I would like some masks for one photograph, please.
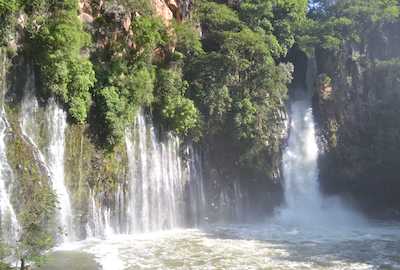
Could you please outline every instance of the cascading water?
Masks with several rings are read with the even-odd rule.
[[[74,239],[73,220],[70,198],[64,182],[64,168],[65,136],[65,130],[67,126],[66,119],[66,112],[60,108],[53,99],[51,99],[46,110],[46,114],[48,125],[48,131],[50,135],[50,139],[48,147],[46,149],[46,160],[50,173],[50,178],[58,199],[60,208],[59,214],[60,218],[60,222],[64,230],[63,240],[70,240]]]
[[[188,145],[185,152],[185,157],[187,157],[186,163],[186,167],[189,170],[188,175],[188,181],[190,206],[188,210],[192,221],[192,225],[197,226],[201,225],[203,219],[207,219],[206,214],[206,200],[204,183],[203,172],[203,166],[201,158],[198,152],[194,149],[193,145]]]
[[[4,55],[2,60],[1,81],[1,97],[0,104],[1,102],[0,111],[0,240],[11,246],[15,244],[18,239],[18,235],[20,227],[17,218],[14,208],[10,200],[11,190],[15,179],[12,171],[7,159],[5,139],[9,126],[4,108],[4,97],[6,90],[6,55]]]
[[[5,135],[8,127],[6,119],[4,117],[4,111],[2,109],[0,117],[0,239],[7,241],[5,242],[12,245],[17,239],[19,226],[15,212],[12,205],[10,201],[10,189],[12,185],[14,178],[12,171],[8,163],[6,155]]]
[[[105,236],[115,233],[132,234],[130,233],[157,231],[165,229],[175,228],[189,224],[199,224],[205,207],[205,198],[200,159],[191,146],[186,149],[186,162],[181,156],[181,145],[178,137],[169,134],[162,140],[158,139],[156,130],[150,120],[146,119],[144,112],[140,111],[136,117],[134,127],[126,131],[125,140],[128,162],[128,175],[126,183],[121,183],[116,189],[114,196],[114,208],[97,201],[93,192],[90,204],[89,221],[87,227],[87,236]],[[188,209],[186,203],[189,204],[191,220],[187,220],[185,211]]]
[[[321,199],[318,184],[318,171],[317,164],[318,150],[315,133],[312,109],[308,97],[304,97],[299,100],[295,100],[291,105],[291,114],[290,133],[287,147],[283,157],[283,169],[285,198],[287,206],[286,211],[290,211],[293,214],[303,215],[302,210],[306,212],[321,208]]]
[[[290,130],[288,144],[283,155],[283,165],[284,189],[286,204],[284,208],[280,210],[278,217],[281,221],[294,225],[318,226],[323,225],[342,225],[347,226],[351,220],[351,224],[362,224],[362,218],[347,207],[344,206],[339,198],[324,198],[320,193],[318,181],[318,147],[316,139],[314,121],[311,103],[311,97],[303,88],[297,88],[294,100],[291,104],[290,110],[291,116]]]
[[[73,219],[69,195],[64,182],[64,174],[65,130],[67,126],[66,119],[66,114],[57,104],[53,98],[49,100],[48,104],[44,113],[45,127],[48,141],[44,145],[40,145],[40,141],[44,139],[40,137],[40,118],[41,118],[38,101],[35,95],[35,80],[33,72],[29,70],[28,75],[28,80],[25,86],[21,114],[21,126],[22,132],[25,138],[34,148],[34,153],[36,158],[46,170],[50,179],[59,203],[59,209],[58,213],[60,226],[62,227],[63,233],[60,238],[62,242],[74,239]]]

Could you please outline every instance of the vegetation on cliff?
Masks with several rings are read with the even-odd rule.
[[[116,1],[112,3],[91,3],[92,12],[97,14],[93,22],[86,30],[78,17],[78,0],[53,1],[45,0],[30,2],[16,0],[11,4],[2,6],[2,15],[13,13],[15,17],[22,10],[29,16],[25,28],[26,42],[22,49],[33,57],[39,71],[42,96],[54,95],[65,104],[72,119],[79,123],[89,122],[101,144],[112,147],[120,142],[127,126],[131,124],[138,108],[142,106],[151,108],[159,122],[168,129],[182,135],[198,139],[202,136],[227,136],[231,144],[241,143],[234,160],[250,170],[257,168],[262,175],[271,174],[272,168],[268,168],[263,172],[265,164],[262,160],[278,152],[282,133],[287,86],[291,79],[292,66],[279,63],[294,43],[296,30],[305,18],[307,1],[244,1],[239,4],[218,3],[211,1],[199,1],[190,20],[166,24],[157,16],[150,6],[139,1]],[[196,26],[199,22],[203,33],[201,38]]]
[[[294,31],[304,18],[306,7],[306,1],[244,1],[236,5],[229,5],[206,1],[199,3],[198,14],[203,34],[202,41],[204,52],[185,66],[185,78],[189,83],[189,95],[195,101],[203,115],[206,134],[216,138],[224,137],[231,152],[231,162],[246,170],[251,176],[271,177],[276,168],[274,155],[279,152],[281,143],[285,113],[285,103],[287,95],[287,85],[291,80],[292,66],[288,64],[279,64],[279,58],[286,55],[287,51],[294,43]]]
[[[400,98],[399,94],[400,78],[398,73],[400,53],[398,49],[400,38],[400,8],[398,0],[362,0],[344,0],[333,3],[330,1],[314,1],[307,24],[302,30],[303,34],[299,39],[304,47],[314,50],[317,64],[318,80],[315,96],[315,108],[324,152],[320,159],[320,169],[322,185],[326,191],[333,193],[337,192],[350,194],[362,202],[362,206],[369,209],[398,208],[398,196],[395,191],[399,185],[396,175],[398,175],[398,151],[400,144],[399,134],[400,128],[398,118]],[[372,189],[375,197],[369,196]]]

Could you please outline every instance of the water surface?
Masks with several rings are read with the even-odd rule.
[[[141,234],[125,235],[117,235],[104,239],[92,239],[67,245],[60,249],[72,249],[92,256],[99,266],[92,264],[69,269],[89,270],[100,269],[110,270],[157,269],[260,269],[388,269],[400,269],[400,229],[399,224],[391,223],[374,223],[364,227],[336,227],[305,228],[284,225],[277,223],[258,225],[239,225],[207,227],[202,229],[185,229]],[[64,256],[70,256],[67,252]],[[59,262],[64,263],[65,259]]]

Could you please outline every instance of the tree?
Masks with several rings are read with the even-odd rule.
[[[22,227],[20,237],[17,247],[17,255],[21,261],[20,269],[25,270],[26,264],[27,261],[39,264],[44,260],[43,253],[55,245],[53,235],[49,229],[49,225],[53,220],[56,207],[56,197],[52,190],[47,187],[41,186],[33,187],[32,193],[25,194],[26,198],[25,197],[26,202],[23,206],[22,211],[19,215],[19,219]]]

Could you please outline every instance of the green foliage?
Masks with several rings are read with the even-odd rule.
[[[159,109],[155,111],[160,115],[161,119],[165,122],[167,127],[179,134],[184,135],[188,135],[189,131],[199,126],[199,113],[193,101],[185,97],[185,93],[187,89],[187,82],[182,80],[182,76],[179,72],[172,70],[160,69],[158,73],[157,82],[157,93],[158,99],[157,106]]]
[[[93,24],[92,33],[100,45],[93,51],[91,61],[84,56],[91,44],[89,38],[77,16],[78,0],[64,0],[58,1],[36,0],[32,1],[21,1],[20,6],[32,17],[27,27],[36,63],[39,68],[42,95],[46,97],[53,95],[65,104],[72,119],[83,124],[87,118],[94,119],[98,135],[109,146],[118,145],[140,106],[150,106],[165,126],[178,134],[192,136],[202,128],[204,133],[214,136],[227,136],[227,140],[240,145],[238,154],[248,161],[261,153],[276,153],[282,121],[279,116],[284,107],[291,70],[288,65],[277,64],[294,43],[296,30],[304,20],[306,9],[306,0],[242,1],[234,7],[206,0],[196,3],[198,19],[201,26],[202,36],[197,31],[197,21],[174,22],[167,27],[160,18],[154,16],[148,1],[140,0],[121,0],[122,10],[133,20],[130,29],[125,29],[103,10],[99,9],[98,17]],[[258,150],[250,150],[249,145],[254,145]]]
[[[6,0],[0,0],[0,13],[1,15],[5,15],[7,13],[11,13],[17,10],[18,6],[18,2],[15,0],[10,0],[12,1]]]
[[[334,4],[330,4],[329,2],[322,0],[310,11],[310,19],[302,30],[301,44],[305,47],[317,45],[325,49],[336,51],[341,48],[343,42],[348,41],[361,46],[362,47],[366,46],[367,41],[374,33],[382,31],[383,26],[387,23],[393,22],[399,18],[400,12],[399,6],[397,0],[348,0],[338,1]]]
[[[135,60],[139,60],[149,62],[151,58],[156,47],[157,48],[165,45],[168,41],[168,35],[161,19],[157,17],[149,16],[136,17],[132,25],[132,28],[135,32],[134,38],[134,42],[138,49],[135,52]]]
[[[91,102],[91,98],[90,89],[94,86],[95,80],[95,76],[91,62],[87,59],[81,56],[81,49],[89,45],[90,41],[88,34],[83,31],[83,27],[77,16],[77,0],[64,0],[48,7],[54,10],[54,15],[46,20],[37,32],[32,31],[31,36],[35,49],[34,55],[36,62],[40,69],[40,77],[42,85],[42,94],[46,96],[52,95],[56,96],[67,105],[71,117],[80,124],[86,120]]]
[[[21,2],[20,4],[18,0],[0,0],[0,47],[8,45],[8,43],[11,37],[12,36],[16,21],[16,13],[20,8]]]
[[[168,121],[168,124],[171,129],[177,133],[183,135],[187,135],[190,130],[195,128],[198,125],[199,117],[197,108],[195,106],[193,101],[187,98],[180,96],[170,96],[166,98],[164,108],[162,111],[162,115],[164,119]]]
[[[7,266],[4,262],[4,265],[1,264],[1,262],[11,254],[11,251],[9,246],[2,238],[4,237],[4,232],[1,232],[0,230],[0,234],[3,233],[2,237],[1,235],[0,238],[0,269],[9,269],[5,267]]]
[[[111,36],[112,32],[119,32],[115,30],[110,30],[110,40],[114,41],[109,43],[96,56],[95,60],[97,71],[96,73],[98,81],[95,92],[96,111],[100,117],[98,119],[102,122],[99,128],[104,135],[105,143],[109,146],[113,146],[119,143],[124,135],[126,127],[132,124],[135,115],[140,106],[146,107],[152,104],[154,99],[153,94],[155,88],[156,72],[157,68],[156,63],[161,63],[168,53],[168,47],[171,41],[171,37],[161,19],[145,12],[143,16],[135,16],[131,25],[131,30],[133,34],[130,41],[131,45],[126,42],[126,35],[115,35]],[[184,36],[179,39],[183,47],[187,45],[195,44],[195,41],[186,41]],[[98,27],[110,25],[110,22],[105,18]]]
[[[232,31],[239,31],[243,27],[243,23],[240,20],[237,13],[226,5],[208,1],[204,1],[200,6],[200,16],[201,22],[207,32]]]
[[[146,0],[119,0],[118,2],[122,4],[131,11],[136,12],[140,13],[139,14],[147,16],[152,15],[153,10],[150,2]]]
[[[124,135],[125,129],[133,120],[139,106],[145,106],[151,104],[153,98],[154,78],[155,80],[154,70],[143,67],[136,67],[125,73],[117,73],[110,76],[109,85],[101,89],[100,90],[97,96],[99,103],[98,108],[102,114],[104,121],[108,143],[110,145],[114,145],[118,143]]]
[[[24,193],[26,202],[19,216],[20,223],[22,227],[22,230],[18,244],[18,255],[21,260],[35,262],[37,265],[44,261],[43,252],[54,246],[54,241],[53,237],[46,229],[48,223],[53,217],[56,207],[57,200],[55,195],[49,187],[37,186],[39,187],[32,187],[31,193]]]
[[[239,14],[241,19],[247,23],[247,25],[255,31],[260,32],[270,44],[274,46],[273,50],[276,56],[282,55],[286,55],[287,51],[293,46],[295,39],[295,31],[301,26],[305,19],[307,1],[303,0],[276,0],[272,1],[252,0],[245,0],[240,3]]]
[[[200,37],[198,32],[190,22],[184,22],[180,23],[174,22],[173,26],[174,32],[176,36],[176,45],[175,50],[183,54],[184,56],[191,57],[199,55],[204,52],[201,44]]]
[[[285,107],[285,102],[287,95],[287,84],[291,81],[292,65],[277,65],[276,61],[294,44],[294,31],[305,18],[306,6],[306,1],[242,1],[235,11],[226,5],[206,1],[201,3],[199,16],[203,31],[203,47],[205,52],[194,59],[184,67],[185,78],[190,84],[188,95],[195,101],[205,119],[205,129],[208,135],[217,137],[221,136],[235,145],[238,150],[236,154],[239,158],[234,163],[239,164],[246,169],[266,175],[270,175],[264,162],[255,162],[259,160],[266,160],[279,152],[280,136],[283,126],[283,122],[280,116]]]
[[[57,202],[57,198],[52,189],[46,177],[32,152],[31,146],[21,138],[18,121],[11,121],[12,128],[16,131],[15,135],[7,145],[7,158],[18,181],[17,185],[19,206],[18,219],[20,226],[19,238],[16,247],[12,246],[13,252],[17,258],[25,262],[30,261],[40,264],[44,259],[44,253],[54,246],[54,240],[55,214]]]

